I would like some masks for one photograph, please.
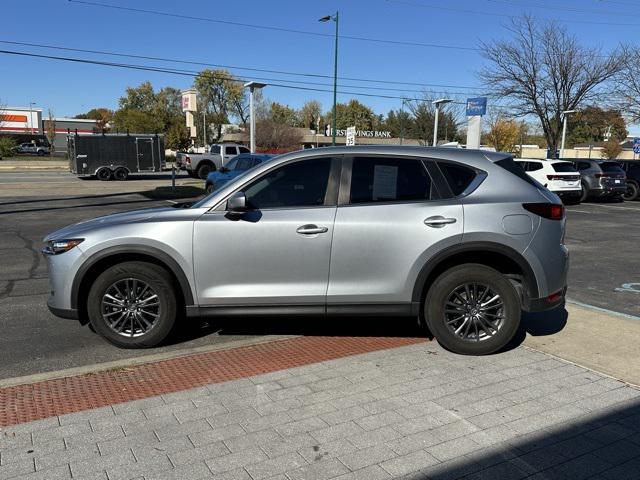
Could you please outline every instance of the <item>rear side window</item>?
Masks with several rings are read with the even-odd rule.
[[[250,153],[250,150],[248,148],[244,147],[240,146],[242,147],[239,147],[240,154],[241,153]]]
[[[555,172],[561,172],[576,173],[576,171],[574,167],[571,163],[567,162],[559,162],[561,163],[556,163],[552,164],[552,166]]]
[[[210,153],[213,154],[220,154],[220,147],[219,145],[215,145],[211,147]]]
[[[604,172],[611,173],[619,173],[622,169],[620,165],[618,163],[614,162],[603,162],[599,164],[601,168]]]
[[[495,162],[495,164],[508,171],[521,179],[534,186],[538,187],[537,183],[517,165],[511,157],[509,157]]]
[[[477,174],[473,169],[458,164],[442,162],[439,162],[438,164],[454,196],[461,195],[471,183]],[[526,176],[522,166],[516,164],[512,160],[513,167]]]
[[[529,162],[529,170],[527,171],[535,171],[540,170],[543,168],[543,164],[539,162]]]
[[[576,166],[577,170],[585,170],[591,168],[591,164],[588,162],[576,162]]]
[[[353,161],[350,197],[351,204],[378,202],[428,200],[431,199],[432,191],[431,179],[420,159],[414,159],[374,157],[356,157]]]
[[[228,155],[234,155],[238,152],[236,152],[236,147],[234,146],[226,146],[225,149],[225,154]]]

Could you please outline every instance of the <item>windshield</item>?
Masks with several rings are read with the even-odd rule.
[[[193,204],[190,208],[199,208],[203,206],[207,202],[209,198],[216,194],[223,189],[229,187],[229,186],[238,184],[243,182],[245,177],[249,174],[253,174],[253,169],[249,169],[241,173],[237,176],[221,186],[212,191],[212,192]],[[270,162],[278,156],[276,156],[261,164]]]
[[[236,158],[235,158],[231,160],[224,166],[229,170],[234,170],[236,167],[238,163],[238,159]]]

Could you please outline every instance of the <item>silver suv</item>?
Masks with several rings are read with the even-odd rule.
[[[564,299],[569,254],[563,243],[565,216],[560,199],[533,180],[506,154],[443,148],[358,146],[306,150],[276,157],[239,176],[188,208],[149,209],[101,217],[62,229],[45,238],[51,288],[48,306],[54,314],[88,323],[109,341],[123,348],[152,347],[165,340],[177,322],[188,321],[188,317],[293,314],[304,316],[413,316],[421,320],[444,347],[465,354],[487,354],[503,348],[517,331],[522,310],[541,311],[560,305]]]

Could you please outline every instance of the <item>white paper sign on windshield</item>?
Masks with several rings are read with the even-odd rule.
[[[397,197],[397,185],[398,167],[396,166],[380,165],[375,165],[374,170],[373,188],[372,197],[373,200],[395,200]]]

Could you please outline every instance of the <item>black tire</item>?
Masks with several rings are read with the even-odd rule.
[[[42,150],[39,150],[35,153],[37,153],[37,156],[44,156],[45,154],[46,153]]]
[[[119,167],[121,168],[117,168],[113,173],[113,176],[114,180],[121,181],[126,181],[128,177],[129,173],[127,169],[125,168]]]
[[[200,165],[197,170],[197,177],[203,180],[206,180],[209,174],[213,171],[215,171],[215,167],[209,163],[205,163],[205,164]]]
[[[589,190],[587,185],[583,182],[581,182],[581,186],[582,190],[579,200],[581,203],[584,202],[588,199],[589,195]]]
[[[96,173],[96,178],[102,181],[108,181],[112,179],[112,176],[113,172],[108,167],[104,167],[99,169]]]
[[[425,300],[424,310],[427,327],[443,347],[456,353],[467,355],[484,355],[494,353],[508,344],[518,330],[521,314],[521,303],[517,291],[507,278],[495,269],[479,264],[464,264],[452,268],[441,274],[430,287]],[[470,328],[463,327],[462,336],[457,334],[453,330],[463,323],[450,323],[456,314],[447,309],[447,303],[458,290],[466,285],[476,285],[476,298],[482,295],[482,287],[489,287],[489,295],[495,294],[500,297],[488,307],[481,307],[487,312],[485,319],[493,317],[496,324],[491,324],[494,328],[486,328],[483,332],[480,326],[476,331],[475,327],[481,325],[481,321],[462,319],[457,322],[467,322]],[[480,306],[476,311],[475,306],[473,312],[480,311]],[[502,319],[497,319],[497,315],[502,315]],[[493,335],[486,335],[487,330]],[[501,299],[503,305],[498,305]]]
[[[87,304],[87,310],[90,322],[94,329],[98,333],[111,343],[122,348],[147,348],[156,346],[163,342],[171,332],[174,326],[177,313],[176,296],[171,276],[166,270],[159,266],[143,262],[125,262],[113,266],[101,273],[94,282],[89,292]],[[133,281],[134,278],[139,285],[144,283],[158,297],[158,306],[154,308],[157,315],[146,332],[138,331],[143,322],[129,324],[130,314],[123,322],[126,326],[123,333],[119,333],[109,325],[103,314],[103,309],[107,312],[113,310],[109,304],[103,306],[103,298],[119,282]],[[137,292],[141,293],[142,287],[138,287]],[[130,336],[132,330],[136,336]],[[146,319],[154,318],[148,315]],[[118,287],[121,292],[123,287]]]
[[[634,182],[628,181],[626,185],[627,189],[625,193],[621,197],[626,201],[632,201],[637,199],[640,192],[639,185]]]

